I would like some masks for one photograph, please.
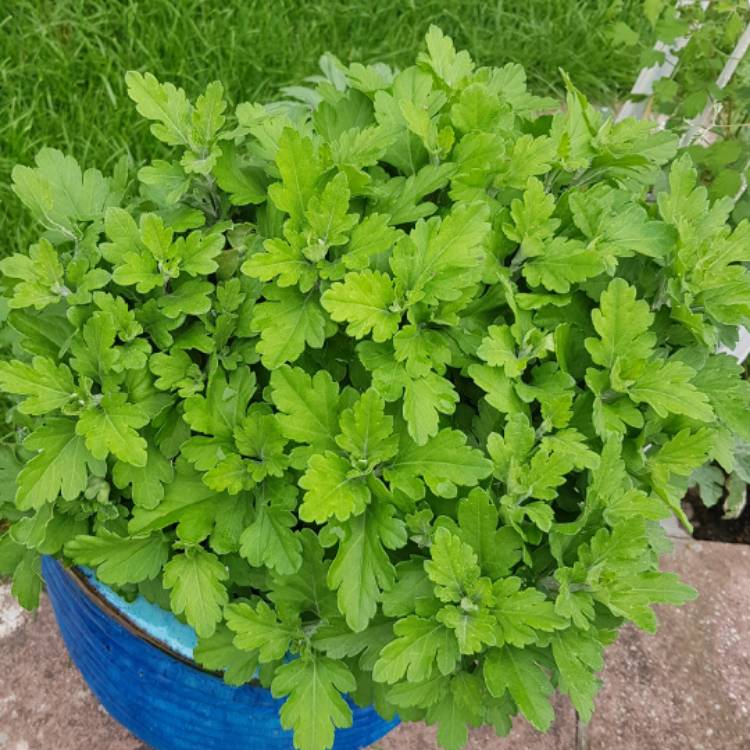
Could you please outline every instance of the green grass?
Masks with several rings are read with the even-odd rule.
[[[194,96],[209,81],[220,78],[233,102],[268,98],[282,85],[297,81],[316,70],[318,56],[328,49],[346,61],[386,61],[395,65],[408,63],[430,23],[437,23],[482,64],[518,61],[527,68],[533,87],[541,93],[560,92],[559,66],[566,69],[582,89],[598,100],[609,100],[630,87],[638,67],[637,48],[612,47],[607,34],[614,21],[621,19],[638,29],[643,23],[639,0],[497,0],[410,0],[46,0],[6,0],[0,4],[0,227],[3,237],[0,255],[29,240],[32,234],[22,210],[7,187],[13,164],[30,162],[43,144],[61,148],[88,166],[107,168],[124,152],[138,161],[157,153],[157,148],[124,92],[123,75],[129,69],[149,70],[162,79],[170,79]]]

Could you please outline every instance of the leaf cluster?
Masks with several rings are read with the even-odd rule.
[[[18,359],[0,363],[0,388],[13,399],[23,446],[0,463],[3,511],[12,523],[0,540],[0,569],[13,573],[15,593],[29,607],[38,599],[40,553],[95,568],[100,579],[127,595],[147,595],[192,625],[200,639],[195,659],[236,685],[258,678],[284,703],[280,715],[301,750],[324,750],[352,719],[350,701],[437,725],[440,745],[455,750],[466,744],[468,727],[490,725],[503,735],[518,711],[542,731],[554,720],[549,696],[564,691],[584,718],[591,716],[604,647],[626,620],[653,631],[653,603],[683,603],[695,593],[657,565],[668,545],[658,522],[678,508],[694,470],[712,458],[733,469],[732,435],[749,435],[748,387],[731,357],[716,352],[750,316],[749,224],[727,227],[728,203],[710,200],[687,156],[676,159],[675,136],[635,121],[615,123],[591,107],[570,81],[564,111],[528,92],[521,67],[481,68],[434,27],[415,65],[399,72],[383,65],[329,63],[314,87],[294,89],[296,99],[227,109],[219,83],[191,102],[182,90],[135,72],[127,75],[130,94],[157,139],[174,148],[174,158],[143,165],[134,181],[120,168],[110,177],[49,149],[14,173],[14,189],[43,227],[38,243],[0,263],[10,322],[22,344]]]

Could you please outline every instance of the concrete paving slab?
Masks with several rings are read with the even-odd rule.
[[[58,632],[50,604],[45,597],[38,613],[29,614],[21,610],[10,595],[9,586],[0,583],[0,749],[5,750],[149,750],[107,715],[90,692],[68,656]]]
[[[660,631],[653,637],[631,628],[625,628],[618,642],[607,654],[603,688],[598,697],[597,710],[589,731],[592,750],[746,750],[750,747],[750,547],[746,545],[691,541],[677,544],[676,552],[666,565],[699,591],[701,597],[681,608],[659,607]]]
[[[664,566],[677,572],[700,591],[702,597],[682,609],[660,608],[661,630],[654,637],[626,627],[617,643],[608,651],[604,682],[590,730],[590,750],[747,750],[750,746],[750,547],[709,542],[677,542],[677,550]],[[64,650],[47,600],[35,616],[23,612],[11,599],[8,586],[0,584],[0,750],[149,750],[106,715],[89,692]],[[557,722],[549,735],[540,735],[521,719],[516,722],[510,738],[498,739],[490,729],[474,730],[469,739],[469,750],[575,750],[575,715],[565,698],[556,700]],[[433,750],[436,746],[433,728],[417,724],[401,726],[377,744],[380,750]]]

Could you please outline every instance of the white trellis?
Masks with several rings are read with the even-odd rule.
[[[632,116],[640,119],[647,115],[649,99],[653,94],[654,86],[658,81],[672,76],[679,61],[678,54],[689,42],[691,34],[677,38],[671,45],[657,40],[654,49],[664,54],[664,62],[641,70],[631,90],[631,97],[638,96],[639,100],[628,99],[622,106],[615,117],[617,121]],[[714,134],[712,129],[721,110],[721,103],[712,99],[700,114],[690,121],[680,140],[680,146],[684,147],[694,143],[698,145],[709,146],[713,140]],[[750,24],[748,24],[716,80],[715,84],[718,89],[726,88],[750,47]],[[733,349],[721,348],[725,352],[730,353],[742,363],[750,353],[750,332],[743,327],[739,328],[739,342]],[[747,188],[747,179],[743,173],[741,188],[733,198],[736,203]],[[695,0],[679,0],[677,4],[678,8],[693,4]],[[709,0],[701,0],[700,5],[705,10],[709,4]],[[665,118],[662,124],[667,124]]]
[[[616,116],[616,122],[628,117],[643,118],[647,111],[649,98],[654,94],[653,88],[658,81],[672,76],[679,60],[678,54],[689,42],[691,34],[677,38],[670,45],[658,39],[654,47],[655,51],[664,55],[664,62],[642,68],[631,90],[631,96],[639,97],[639,100],[628,99],[622,106]],[[694,0],[678,0],[677,9],[694,4]],[[703,11],[707,8],[710,0],[701,0],[700,4]]]
[[[710,141],[708,137],[721,109],[721,103],[712,99],[706,106],[701,114],[691,120],[680,142],[682,146],[688,145],[694,142],[709,145]],[[750,24],[748,24],[716,80],[715,85],[720,90],[725,88],[733,76],[750,47]]]

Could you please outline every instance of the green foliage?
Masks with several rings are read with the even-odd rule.
[[[257,673],[284,703],[280,717],[301,750],[325,750],[352,718],[345,694],[382,712],[438,724],[438,741],[449,750],[465,745],[468,726],[491,725],[502,735],[518,711],[541,730],[552,723],[551,694],[564,691],[584,718],[591,715],[603,648],[625,620],[653,631],[655,603],[681,604],[695,593],[657,565],[666,542],[658,522],[678,507],[696,469],[712,458],[729,465],[733,433],[748,434],[748,384],[718,345],[731,345],[750,315],[746,222],[730,229],[724,202],[711,203],[687,156],[675,161],[675,138],[632,122],[614,123],[592,108],[570,82],[564,112],[528,92],[521,67],[481,68],[434,27],[416,64],[404,70],[325,61],[324,76],[274,105],[244,104],[230,112],[217,84],[193,103],[181,89],[135,73],[127,76],[131,95],[157,138],[173,148],[173,159],[144,166],[134,180],[82,171],[66,158],[46,152],[36,167],[19,171],[18,194],[41,221],[41,240],[4,262],[3,289],[19,339],[16,357],[0,364],[0,385],[27,440],[17,451],[1,453],[0,476],[17,486],[0,497],[8,528],[0,539],[0,571],[14,574],[14,590],[27,607],[38,598],[40,553],[91,566],[114,587],[163,587],[171,606],[201,637],[195,659],[238,685]]]
[[[134,68],[170,77],[174,83],[195,91],[217,78],[224,83],[231,102],[245,97],[266,98],[308,75],[326,49],[361,67],[383,58],[400,67],[407,66],[430,23],[438,23],[481,60],[496,65],[512,59],[525,66],[535,92],[556,95],[563,89],[556,72],[561,65],[598,101],[607,101],[625,93],[638,73],[638,48],[609,45],[609,27],[618,20],[645,34],[647,24],[636,0],[614,5],[608,0],[594,0],[584,5],[537,0],[505,0],[501,8],[474,0],[454,0],[448,7],[440,0],[425,0],[413,5],[391,0],[374,5],[367,0],[351,0],[345,4],[324,0],[302,6],[296,0],[228,5],[220,0],[128,0],[100,7],[92,14],[90,0],[60,0],[44,6],[33,0],[11,0],[3,17],[9,16],[3,39],[4,58],[14,61],[6,70],[5,87],[13,94],[3,98],[0,122],[0,223],[6,231],[0,257],[33,235],[33,226],[10,193],[10,171],[15,164],[31,162],[40,145],[51,145],[103,165],[125,153],[137,162],[156,154],[164,160],[167,149],[155,152],[148,125],[127,102],[127,87],[122,72]],[[254,178],[253,170],[238,170],[232,160],[220,157],[216,168],[225,189],[242,202],[252,203],[265,196],[265,186]],[[172,176],[172,192],[179,192],[185,175],[165,161],[157,169]],[[387,29],[389,34],[373,34],[373,29]]]

